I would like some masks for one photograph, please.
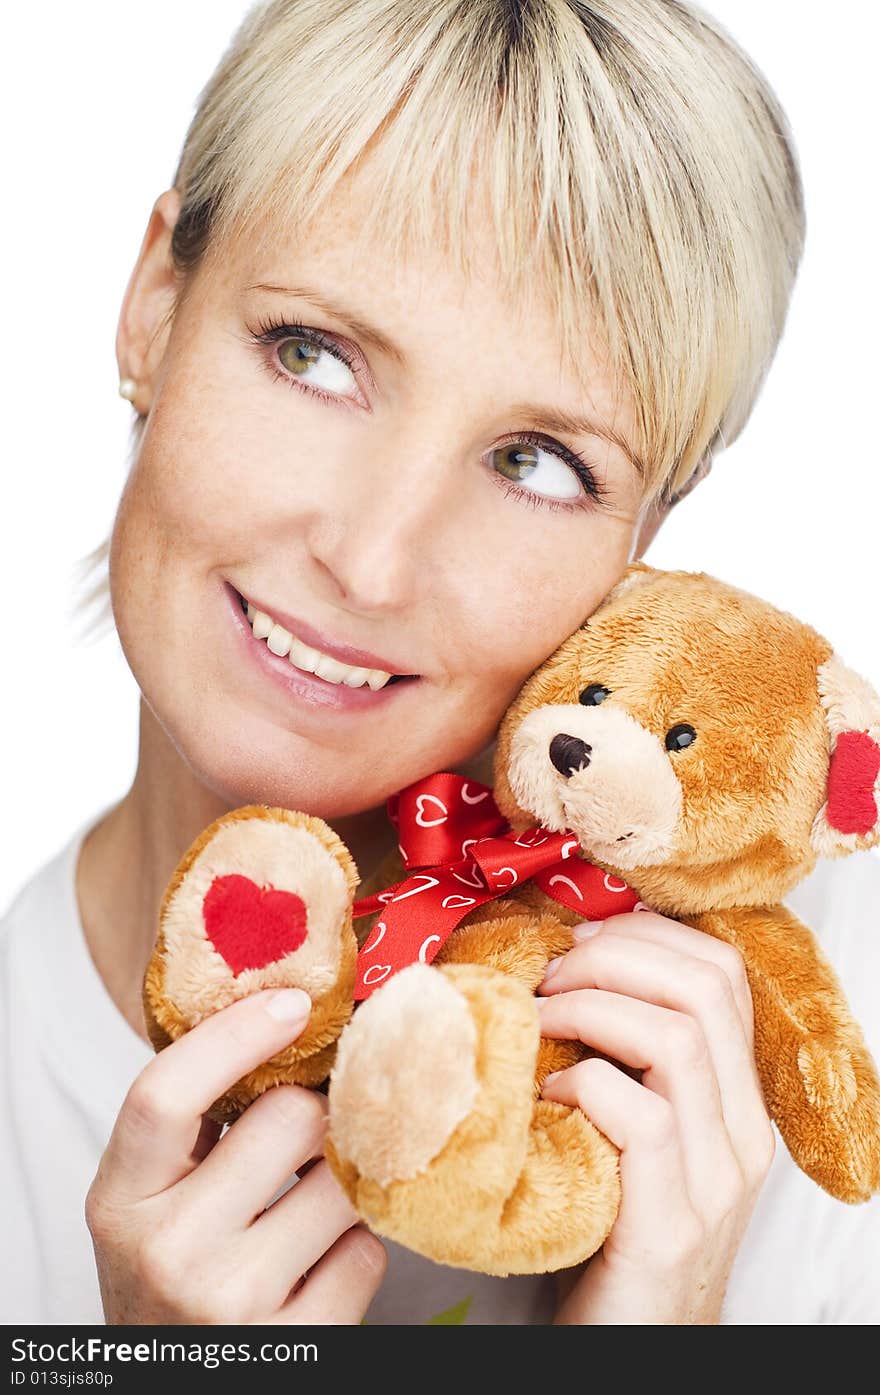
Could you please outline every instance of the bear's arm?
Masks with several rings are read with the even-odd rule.
[[[548,961],[572,948],[573,942],[570,928],[582,917],[549,898],[530,882],[512,893],[485,903],[466,915],[436,957],[436,963],[475,963],[494,968],[517,979],[533,992],[542,980]],[[356,893],[358,898],[367,897],[402,880],[407,870],[396,847],[384,857],[374,874],[361,882]],[[381,911],[354,920],[359,947],[366,943]]]
[[[691,925],[734,946],[741,953],[747,971],[754,1008],[756,1057],[765,1100],[795,1162],[834,1197],[847,1202],[863,1201],[880,1188],[880,1085],[875,1065],[836,976],[812,932],[785,906],[760,909],[728,909],[686,918]]]
[[[484,904],[468,914],[436,956],[439,963],[473,963],[485,965],[515,978],[532,992],[543,979],[547,964],[552,959],[567,952],[575,944],[570,929],[581,917],[552,900],[528,883],[514,892]]]

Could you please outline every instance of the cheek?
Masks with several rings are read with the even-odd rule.
[[[559,515],[551,515],[549,526],[536,518],[522,530],[519,538],[511,536],[505,550],[505,572],[490,579],[474,571],[462,605],[467,637],[461,651],[469,656],[474,677],[484,685],[510,692],[508,702],[528,676],[591,615],[626,568],[632,530],[628,520],[582,516],[572,516],[568,530],[561,526]]]
[[[168,346],[161,379],[131,481],[130,511],[136,509],[139,526],[168,550],[169,560],[204,558],[211,567],[251,557],[256,549],[278,538],[309,490],[310,469],[321,443],[309,412],[295,409],[293,396],[271,381],[251,352],[210,304],[193,306],[176,325]]]
[[[130,505],[144,531],[168,552],[168,561],[203,554],[215,562],[229,556],[228,550],[268,511],[268,500],[261,501],[258,472],[249,465],[255,452],[251,424],[223,402],[236,400],[218,391],[212,398],[187,390],[185,381],[172,393],[163,394],[156,402],[133,473]]]
[[[189,367],[199,361],[199,355],[179,348],[170,352],[163,377],[118,507],[111,540],[110,573],[114,615],[124,651],[143,690],[172,679],[179,668],[179,652],[202,623],[206,589],[193,583],[247,555],[261,533],[270,506],[259,483],[255,489],[249,462],[255,454],[255,424],[241,413],[242,392],[233,390],[231,364],[222,362],[207,385]]]
[[[317,446],[300,426],[297,433],[298,457],[292,461],[289,433],[280,437],[277,419],[266,416],[259,391],[249,398],[231,363],[219,362],[208,386],[196,384],[190,369],[172,364],[155,402],[117,512],[111,566],[116,573],[121,607],[153,605],[160,599],[167,616],[188,624],[196,620],[201,592],[191,584],[205,576],[251,562],[256,555],[282,550],[290,558],[297,518],[302,522],[315,507],[310,474],[301,468],[301,461],[313,459]]]

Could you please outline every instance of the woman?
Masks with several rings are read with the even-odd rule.
[[[622,1150],[623,1204],[611,1238],[582,1273],[501,1280],[438,1267],[370,1235],[357,1221],[321,1158],[323,1097],[293,1087],[269,1091],[220,1140],[201,1115],[226,1086],[301,1032],[310,1006],[301,994],[261,994],[221,1012],[154,1059],[145,1039],[139,996],[163,887],[191,839],[223,810],[254,801],[309,810],[340,832],[367,882],[392,842],[383,803],[393,790],[443,767],[488,779],[496,724],[523,679],[594,609],[681,496],[743,427],[782,330],[804,233],[800,185],[783,115],[761,76],[712,21],[672,1],[276,0],[252,12],[202,95],[173,183],[157,200],[121,310],[117,346],[122,391],[137,412],[134,458],[108,546],[113,619],[141,694],[139,767],[128,795],[83,827],[18,897],[3,928],[3,988],[12,1018],[5,1075],[7,1193],[14,1203],[5,1320],[85,1322],[426,1322],[686,1323],[865,1320],[878,1315],[865,1291],[876,1205],[852,1213],[824,1196],[777,1151],[755,1076],[750,1003],[740,964],[708,937],[651,913],[590,926],[545,989],[565,1029],[645,1074],[563,1072],[547,1092],[586,1111]],[[876,863],[798,889],[794,909],[854,937],[876,894]],[[798,1285],[816,1243],[823,1265],[812,1290]]]

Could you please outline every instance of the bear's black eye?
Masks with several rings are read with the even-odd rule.
[[[696,739],[696,731],[690,724],[679,724],[674,726],[666,733],[665,743],[666,749],[670,751],[678,751],[690,746]]]
[[[580,693],[579,698],[579,702],[584,705],[600,705],[610,694],[610,690],[600,684],[591,684]]]

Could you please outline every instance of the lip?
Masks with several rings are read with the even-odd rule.
[[[410,670],[400,668],[384,658],[373,653],[333,641],[306,623],[278,608],[264,603],[252,595],[244,597],[258,611],[262,611],[302,642],[343,663],[355,667],[364,667],[403,676],[414,676]]]
[[[390,683],[375,691],[366,686],[355,688],[342,684],[335,684],[298,668],[286,658],[274,655],[264,641],[255,639],[240,603],[238,591],[224,580],[223,589],[237,645],[251,672],[261,671],[286,697],[299,705],[304,716],[310,709],[317,720],[322,712],[331,716],[355,715],[400,700],[401,693],[421,680],[407,677],[396,683]]]

